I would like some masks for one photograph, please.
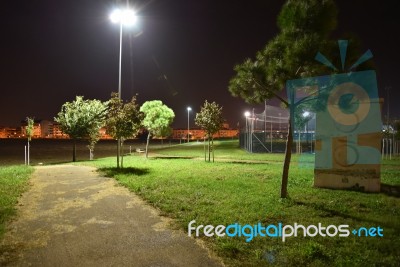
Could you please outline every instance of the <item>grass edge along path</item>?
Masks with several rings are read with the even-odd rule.
[[[85,163],[96,166],[102,173],[114,178],[157,208],[165,215],[175,219],[178,227],[186,232],[188,223],[192,220],[196,220],[196,224],[226,225],[234,223],[247,224],[291,224],[297,223],[307,226],[312,224],[335,225],[347,224],[352,228],[381,226],[384,230],[385,237],[356,237],[351,234],[347,238],[333,237],[292,237],[284,243],[278,238],[255,238],[250,242],[246,242],[243,236],[238,238],[200,237],[221,257],[228,266],[330,266],[367,266],[374,265],[395,266],[400,260],[400,196],[389,196],[385,194],[370,194],[352,191],[319,189],[312,187],[313,169],[303,168],[294,162],[291,168],[289,183],[290,198],[282,200],[279,198],[280,176],[282,163],[276,160],[276,154],[268,162],[268,155],[263,154],[266,160],[263,164],[257,163],[235,162],[235,153],[239,153],[240,157],[251,160],[251,156],[232,150],[229,155],[233,162],[224,162],[208,163],[187,158],[155,158],[147,160],[137,156],[125,157],[125,169],[116,171],[113,157]],[[400,164],[391,160],[390,164],[384,164],[382,170],[382,182],[396,186],[400,186]],[[189,156],[190,151],[183,151],[176,153],[176,146],[173,153],[182,156]],[[256,155],[254,159],[259,160],[260,155]],[[169,154],[166,148],[163,153]]]
[[[18,199],[24,191],[25,192],[28,188],[28,182],[30,177],[34,170],[34,167],[29,167],[22,165],[11,165],[13,166],[0,167],[0,240],[1,240],[5,232],[6,223],[16,214],[16,209],[15,207],[18,202]]]

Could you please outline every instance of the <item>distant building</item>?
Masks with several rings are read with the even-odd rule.
[[[41,137],[44,138],[53,138],[53,122],[51,121],[46,120],[42,120],[40,123],[41,133]]]
[[[61,129],[61,125],[57,122],[45,120],[35,120],[33,134],[32,138],[44,138],[65,139],[69,139],[68,134],[65,134]],[[21,126],[16,128],[10,127],[0,126],[0,138],[26,138],[26,133],[27,121],[21,121]],[[214,138],[238,138],[238,129],[229,129],[229,124],[224,124],[222,129],[214,135]],[[193,128],[189,130],[189,136],[190,140],[202,140],[205,136],[205,131],[201,129],[197,128]],[[187,140],[188,134],[188,129],[173,129],[170,137],[173,139],[182,139]],[[107,132],[107,128],[103,127],[99,131],[100,139],[113,139]]]
[[[107,130],[106,127],[102,127],[99,132],[100,134],[100,139],[114,139],[109,135],[107,134]]]
[[[68,139],[69,137],[68,135],[62,132],[60,124],[56,122],[53,122],[52,125],[52,138],[61,139]]]
[[[224,124],[222,129],[212,136],[215,138],[237,138],[238,136],[238,130],[236,129],[229,129],[229,125],[228,124]],[[200,140],[204,138],[206,134],[204,130],[197,128],[191,128],[193,129],[189,129],[189,139],[192,140]],[[188,129],[173,129],[172,135],[172,139],[183,139],[187,140],[188,136]]]
[[[9,138],[7,136],[6,127],[2,126],[0,126],[0,138]]]
[[[21,138],[22,136],[20,128],[4,126],[0,126],[0,138]]]

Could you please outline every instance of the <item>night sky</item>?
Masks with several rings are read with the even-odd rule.
[[[134,28],[123,28],[122,97],[127,100],[137,93],[139,103],[149,100],[159,99],[172,108],[176,116],[173,127],[187,127],[187,106],[192,106],[191,121],[193,126],[194,112],[198,112],[204,100],[214,101],[223,106],[224,116],[233,128],[239,122],[243,122],[243,112],[254,107],[256,112],[262,112],[262,105],[248,105],[241,99],[232,97],[227,89],[229,80],[234,74],[233,67],[248,57],[252,57],[277,33],[276,18],[284,0],[263,1],[181,0],[149,0],[129,1],[136,10],[140,20]],[[2,2],[0,22],[1,42],[1,68],[0,125],[16,126],[27,116],[52,120],[65,102],[74,100],[76,95],[82,95],[86,98],[105,100],[109,99],[111,92],[118,90],[119,25],[111,23],[108,17],[110,13],[119,3],[114,0],[76,0],[64,1],[44,0],[26,1]],[[370,49],[374,55],[380,94],[386,98],[386,88],[391,87],[389,92],[390,116],[400,117],[400,94],[396,79],[400,77],[400,47],[399,43],[400,23],[398,1],[342,1],[337,1],[339,11],[338,28],[334,35],[339,39],[347,32],[354,32],[362,39],[365,50]],[[385,115],[387,111],[387,101],[384,108]]]

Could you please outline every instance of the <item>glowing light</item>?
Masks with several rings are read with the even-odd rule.
[[[137,18],[135,13],[133,10],[127,9],[123,10],[117,9],[110,14],[110,20],[114,23],[120,23],[127,26],[131,26],[135,24],[137,20]]]
[[[247,110],[244,114],[245,117],[249,117],[250,116],[250,112],[248,111]]]

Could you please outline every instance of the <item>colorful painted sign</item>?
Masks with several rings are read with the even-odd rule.
[[[380,105],[375,71],[369,70],[368,71],[352,72],[287,81],[287,90],[291,107],[292,125],[297,126],[296,118],[300,118],[299,114],[303,114],[305,110],[315,112],[316,116],[314,183],[315,187],[332,188],[347,188],[371,192],[380,192],[380,164],[381,156],[380,152],[381,140],[381,118]],[[343,69],[347,45],[347,41],[339,41]],[[350,69],[350,70],[373,56],[368,50]],[[316,59],[330,67],[335,68],[324,56],[318,54]]]

